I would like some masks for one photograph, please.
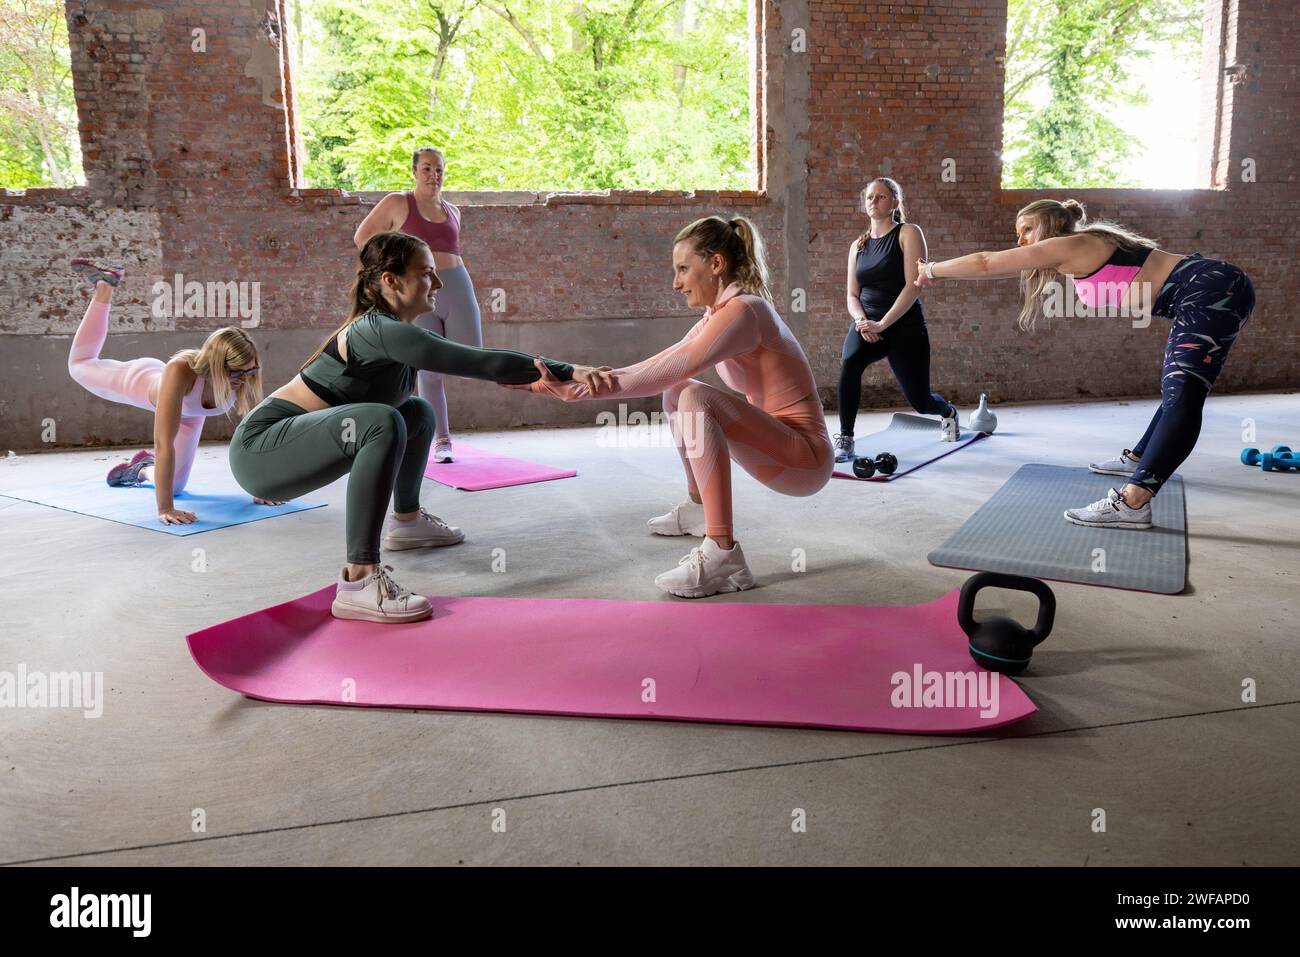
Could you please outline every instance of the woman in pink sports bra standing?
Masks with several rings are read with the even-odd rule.
[[[472,282],[461,257],[460,237],[461,211],[441,197],[446,163],[442,152],[434,147],[420,147],[412,156],[412,171],[415,189],[385,196],[364,219],[354,234],[354,242],[359,251],[373,235],[386,231],[398,231],[423,239],[433,254],[435,271],[442,284],[434,310],[419,317],[416,325],[457,342],[481,348],[483,344],[480,312]],[[418,376],[418,394],[432,405],[436,422],[432,459],[439,463],[453,462],[453,456],[443,374],[420,370]]]
[[[106,478],[111,487],[154,484],[159,522],[163,524],[190,524],[197,520],[195,513],[175,507],[174,496],[185,490],[206,418],[235,411],[242,416],[262,400],[257,348],[244,331],[236,326],[221,328],[210,334],[200,349],[183,350],[166,362],[149,356],[125,361],[100,358],[106,338],[113,291],[125,274],[121,267],[84,259],[74,259],[71,266],[94,286],[94,294],[69,350],[68,369],[73,380],[99,398],[154,412],[155,454],[144,449],[129,462],[112,467]],[[254,498],[256,504],[280,504],[273,501]]]
[[[733,531],[730,458],[770,489],[792,496],[810,496],[827,485],[833,470],[833,451],[812,372],[801,346],[773,308],[760,239],[752,223],[743,217],[727,220],[714,216],[692,222],[676,236],[673,252],[674,289],[687,295],[687,306],[705,309],[705,315],[680,342],[641,362],[613,371],[616,386],[598,397],[661,395],[686,474],[689,499],[647,523],[654,534],[704,536],[704,542],[654,581],[660,588],[679,597],[694,598],[751,588],[754,581]],[[562,382],[540,365],[542,379],[527,386],[512,386],[572,401],[595,397],[582,382]],[[691,378],[715,365],[722,380],[740,395]]]

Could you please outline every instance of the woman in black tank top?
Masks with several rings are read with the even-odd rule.
[[[872,225],[851,245],[848,262],[847,305],[854,322],[844,340],[838,396],[841,431],[835,438],[836,462],[849,461],[855,457],[854,427],[861,396],[861,379],[868,365],[886,357],[908,402],[918,413],[942,416],[941,436],[944,441],[956,441],[959,435],[957,411],[943,396],[930,391],[930,346],[921,302],[914,293],[915,267],[913,254],[926,248],[920,228],[906,222],[901,189],[893,179],[879,178],[867,186],[866,207]],[[885,450],[865,450],[872,455]]]

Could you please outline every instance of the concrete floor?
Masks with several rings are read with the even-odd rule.
[[[9,499],[0,500],[0,669],[103,671],[107,702],[99,721],[61,709],[2,709],[0,721],[0,863],[133,864],[1300,864],[1300,646],[1299,474],[1267,474],[1238,464],[1244,418],[1255,420],[1259,446],[1300,445],[1300,395],[1213,397],[1198,448],[1186,465],[1190,558],[1188,591],[1174,597],[1057,583],[1057,627],[1021,682],[1041,712],[989,736],[925,737],[661,722],[271,705],[242,698],[209,681],[189,659],[186,632],[302,595],[334,580],[342,556],[343,480],[315,494],[330,507],[183,540]],[[998,407],[999,434],[893,484],[835,482],[812,499],[783,499],[744,476],[736,479],[737,530],[761,587],[713,602],[893,604],[927,602],[960,585],[968,573],[929,566],[925,559],[1026,461],[1076,465],[1136,441],[1154,405],[1148,401]],[[677,457],[669,447],[600,448],[593,428],[475,434],[473,443],[581,471],[578,479],[468,494],[426,482],[425,506],[466,529],[469,541],[453,549],[391,556],[400,580],[427,593],[666,600],[651,582],[690,546],[644,534],[643,521],[683,497]],[[0,468],[0,489],[100,474],[135,450],[28,455]],[[204,446],[192,482],[226,474],[225,446]],[[862,415],[859,435],[885,426],[889,412]],[[491,572],[491,550],[507,548],[508,572]],[[807,572],[789,571],[793,547],[807,550]],[[206,549],[208,571],[191,572],[191,549]],[[1258,682],[1258,703],[1241,703],[1244,678]],[[791,833],[792,809],[807,811],[807,833]],[[1011,611],[1027,615],[1029,603],[996,593]],[[1092,831],[1095,808],[1106,810],[1106,832]],[[206,814],[206,833],[191,831],[195,808]],[[492,831],[496,808],[505,810],[506,832]]]

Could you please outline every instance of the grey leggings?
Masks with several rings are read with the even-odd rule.
[[[434,311],[417,317],[416,325],[457,342],[481,348],[483,344],[480,313],[472,282],[464,265],[448,269],[439,269],[436,274],[444,286],[437,291]],[[440,439],[449,435],[449,422],[443,374],[421,370],[418,374],[418,394],[432,406],[437,424],[437,435]]]
[[[267,398],[242,419],[232,438],[229,455],[232,473],[243,489],[253,496],[271,500],[290,500],[324,486],[349,473],[346,512],[347,561],[358,564],[379,563],[381,534],[390,497],[397,513],[417,511],[423,474],[433,439],[434,415],[429,403],[414,395],[397,407],[379,403],[354,403],[311,412],[283,399]]]

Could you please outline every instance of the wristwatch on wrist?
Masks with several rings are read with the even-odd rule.
[[[935,282],[936,278],[933,272],[934,263],[931,261],[927,261],[925,265],[925,272],[928,279]]]

